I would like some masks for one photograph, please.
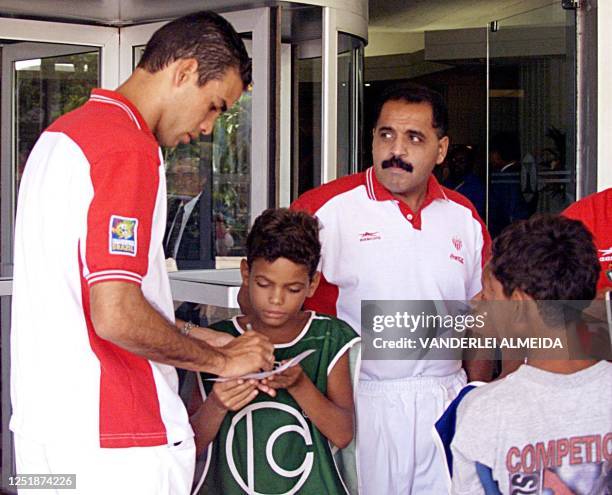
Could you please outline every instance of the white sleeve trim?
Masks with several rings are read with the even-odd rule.
[[[122,279],[128,281],[135,282],[141,285],[143,277],[136,273],[128,271],[122,270],[105,270],[88,274],[85,277],[89,285],[99,282],[107,280],[113,280]]]
[[[327,371],[327,375],[328,377],[339,359],[352,347],[357,343],[361,341],[361,337],[355,337],[341,348],[334,357],[328,366]]]

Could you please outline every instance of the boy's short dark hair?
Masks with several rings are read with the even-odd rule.
[[[267,262],[272,262],[281,257],[306,267],[310,278],[315,275],[320,258],[321,246],[319,239],[319,225],[317,219],[305,212],[289,210],[285,208],[267,209],[256,219],[248,235],[246,244],[247,256],[247,262],[250,268],[255,259],[264,258]]]
[[[446,137],[448,130],[448,112],[446,104],[442,96],[437,92],[426,87],[410,83],[399,83],[391,86],[384,90],[377,101],[374,111],[374,125],[376,128],[384,104],[389,101],[403,101],[407,103],[425,103],[430,105],[432,109],[432,126],[436,131],[438,138]]]
[[[517,288],[539,302],[540,312],[546,324],[553,325],[559,322],[555,315],[556,311],[548,301],[583,301],[583,305],[573,306],[577,309],[583,309],[595,297],[597,281],[601,269],[592,236],[582,222],[555,215],[538,215],[529,219],[516,222],[505,228],[493,243],[490,267],[494,276],[502,285],[505,295],[509,297]]]
[[[152,73],[157,72],[177,60],[192,58],[198,61],[199,85],[201,86],[212,80],[220,80],[229,68],[238,70],[245,90],[251,82],[251,63],[245,47],[243,41],[228,21],[219,15],[212,12],[205,11],[185,16],[175,20],[163,26],[153,34],[146,46],[138,67]]]

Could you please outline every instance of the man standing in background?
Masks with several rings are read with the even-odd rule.
[[[469,300],[480,291],[482,266],[491,240],[473,205],[462,195],[440,186],[432,174],[433,167],[444,160],[449,145],[447,109],[441,95],[424,88],[402,85],[390,88],[380,97],[373,136],[373,166],[364,172],[342,178],[305,193],[291,206],[315,214],[322,225],[320,233],[322,247],[321,282],[317,291],[307,303],[308,308],[344,319],[357,331],[361,331],[361,301],[366,300]],[[362,494],[437,494],[447,492],[445,471],[435,449],[431,433],[434,422],[442,412],[446,401],[452,399],[465,383],[466,377],[459,361],[363,360],[357,398],[357,425]]]

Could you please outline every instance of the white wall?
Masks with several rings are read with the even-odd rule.
[[[396,54],[413,53],[424,49],[425,45],[425,32],[392,32],[380,31],[373,29],[368,29],[368,44],[365,49],[365,57],[383,56]]]

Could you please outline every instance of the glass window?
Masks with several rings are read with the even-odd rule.
[[[250,215],[252,90],[248,88],[234,106],[218,118],[210,136],[202,136],[188,144],[180,144],[176,148],[163,150],[167,173],[168,199],[168,212],[164,246],[166,256],[174,258],[178,269],[193,269],[238,267],[240,258],[244,256]],[[144,46],[134,47],[135,64],[140,60]],[[247,50],[250,43],[247,39]]]
[[[575,11],[564,11],[558,2],[526,13],[498,21],[496,30],[489,32],[489,145],[488,224],[493,238],[507,225],[517,219],[526,218],[535,213],[558,213],[575,200],[576,186],[576,81]]]
[[[60,116],[82,105],[89,97],[91,90],[99,84],[99,54],[98,50],[86,53],[16,61],[14,65],[15,125],[15,185],[18,189],[25,162],[36,141],[45,128]]]
[[[298,52],[298,57],[295,61],[297,80],[295,86],[297,94],[293,97],[296,104],[293,114],[294,118],[293,124],[297,130],[293,151],[295,155],[294,182],[297,186],[293,199],[321,183],[321,138],[322,128],[321,124],[322,110],[322,59],[320,55],[320,44],[304,43]],[[315,45],[313,49],[310,45]]]
[[[338,33],[338,60],[337,131],[337,176],[340,177],[360,170],[362,166],[362,145],[363,117],[362,107],[363,103],[362,78],[363,42],[356,37],[343,33]]]

